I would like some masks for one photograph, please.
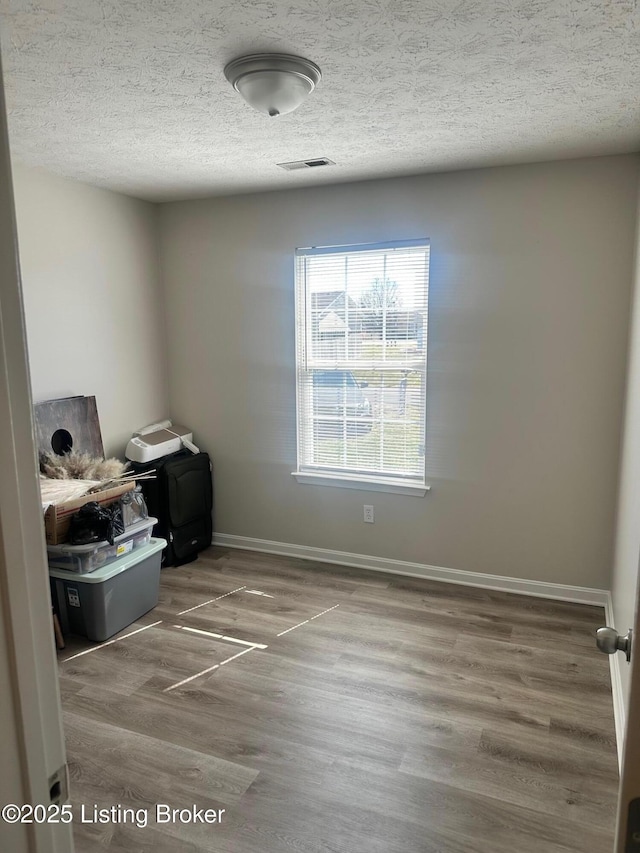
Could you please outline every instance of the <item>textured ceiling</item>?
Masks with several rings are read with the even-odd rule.
[[[179,0],[0,0],[0,26],[12,148],[17,161],[154,201],[501,164],[640,150],[640,10],[635,0],[303,0]],[[222,76],[224,64],[241,53],[264,51],[299,53],[319,64],[324,76],[318,88],[297,112],[271,119],[250,109]],[[276,163],[323,156],[333,159],[337,166],[286,173]]]

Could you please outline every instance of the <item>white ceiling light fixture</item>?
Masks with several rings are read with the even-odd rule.
[[[286,54],[254,54],[236,58],[226,65],[224,72],[227,79],[249,104],[256,109],[273,117],[291,112],[301,105],[306,98],[314,89],[321,79],[321,69],[314,63],[304,58]]]

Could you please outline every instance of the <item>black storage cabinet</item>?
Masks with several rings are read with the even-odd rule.
[[[156,479],[141,481],[143,491],[150,515],[158,519],[158,524],[154,527],[153,536],[166,539],[167,547],[163,553],[162,567],[177,566],[190,562],[196,558],[198,553],[211,545],[213,528],[212,522],[213,500],[212,468],[209,455],[203,452],[194,455],[189,450],[183,450],[144,465],[133,463],[133,469],[137,474],[155,469]]]

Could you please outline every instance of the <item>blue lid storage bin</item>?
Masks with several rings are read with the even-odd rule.
[[[53,568],[49,569],[53,601],[59,617],[63,633],[75,633],[101,643],[125,628],[157,605],[158,600],[162,550],[167,546],[165,540],[152,538],[149,544],[138,548],[104,567],[87,574],[81,574]]]

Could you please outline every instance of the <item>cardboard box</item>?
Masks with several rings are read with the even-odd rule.
[[[76,499],[49,506],[44,514],[46,542],[49,545],[56,545],[67,541],[71,517],[85,504],[91,501],[104,505],[110,505],[122,495],[134,489],[135,481],[130,481],[99,492],[86,495]]]

